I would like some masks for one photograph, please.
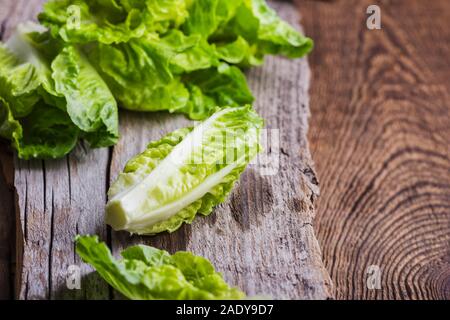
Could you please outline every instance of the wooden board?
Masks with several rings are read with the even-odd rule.
[[[321,195],[315,227],[324,252],[325,262],[335,284],[338,299],[450,299],[450,2],[446,0],[422,1],[374,1],[346,0],[342,1],[298,1],[306,31],[315,41],[316,47],[310,58],[314,75],[311,88],[312,123],[309,136],[321,186]],[[380,5],[382,30],[369,31],[366,27],[366,8],[372,4]],[[381,290],[369,290],[366,285],[369,265],[379,265],[381,273]]]
[[[17,193],[19,230],[20,230],[17,296],[22,299],[87,298],[107,299],[115,297],[115,293],[85,265],[81,263],[74,251],[73,239],[76,234],[97,234],[110,245],[115,254],[131,244],[144,243],[171,251],[189,250],[209,258],[230,284],[239,286],[250,295],[267,294],[276,298],[326,299],[332,296],[330,279],[322,264],[320,248],[313,231],[314,205],[319,191],[306,139],[309,111],[308,93],[310,72],[306,59],[291,61],[279,58],[268,58],[264,67],[252,70],[249,74],[250,83],[256,97],[255,109],[266,119],[268,129],[280,129],[280,149],[273,145],[266,147],[273,159],[279,159],[279,170],[274,176],[263,175],[263,168],[257,165],[251,166],[244,174],[227,202],[217,208],[211,216],[196,219],[191,226],[183,226],[178,232],[150,237],[131,237],[126,233],[113,232],[103,224],[105,195],[110,183],[119,173],[127,159],[144,149],[148,141],[160,138],[163,134],[189,124],[185,117],[165,114],[142,114],[122,112],[120,120],[122,137],[118,145],[110,149],[90,150],[82,144],[69,156],[57,161],[22,161],[15,159],[15,176],[14,183]],[[81,265],[83,277],[81,290],[68,290],[65,284],[69,265]],[[40,1],[26,1],[6,0],[6,11],[10,11],[7,21],[24,6],[31,10],[37,10]],[[297,23],[299,18],[295,10],[289,3],[274,4],[280,14],[293,23]]]

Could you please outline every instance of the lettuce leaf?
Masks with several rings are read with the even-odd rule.
[[[215,52],[211,52],[211,48],[199,35],[187,36],[178,31],[172,31],[160,39],[136,39],[128,42],[115,45],[98,45],[88,53],[97,66],[101,73],[123,108],[139,111],[152,111],[167,110],[171,112],[185,113],[192,119],[204,120],[217,106],[237,106],[253,103],[253,97],[248,87],[244,74],[238,68],[219,61]]]
[[[150,143],[145,151],[128,162],[123,172],[112,185],[109,191],[109,201],[106,208],[106,222],[116,230],[126,230],[132,233],[143,234],[154,234],[165,231],[174,232],[184,223],[191,223],[197,214],[208,215],[216,205],[224,201],[250,160],[260,151],[259,133],[264,121],[248,106],[243,107],[226,108],[217,112],[197,127],[181,129],[169,134],[160,140]]]
[[[216,41],[230,43],[230,39],[233,40],[241,38],[240,45],[247,53],[245,58],[239,61],[240,66],[256,66],[262,64],[264,56],[268,54],[283,55],[289,58],[298,58],[304,56],[312,50],[313,46],[313,41],[309,38],[304,36],[279,17],[274,10],[270,8],[264,0],[243,0],[242,5],[238,7],[233,18],[224,26],[218,29],[211,37]],[[244,39],[247,44],[244,46]]]
[[[129,299],[140,300],[168,299],[177,300],[243,299],[246,295],[237,288],[230,287],[223,279],[222,275],[215,271],[211,263],[206,259],[188,252],[178,252],[172,255],[165,251],[143,245],[132,246],[122,251],[122,260],[116,260],[112,255],[106,244],[99,241],[97,236],[77,236],[75,240],[77,252],[84,262],[91,264],[105,281]]]
[[[205,70],[200,70],[186,75],[183,79],[190,92],[189,100],[184,108],[179,111],[189,114],[191,119],[202,120],[214,110],[216,106],[225,106],[234,107],[242,105],[250,104],[255,100],[247,85],[246,78],[239,68],[223,63],[216,68],[212,68]]]
[[[51,67],[53,72],[52,77],[55,82],[55,89],[57,93],[65,97],[67,103],[66,110],[75,125],[83,131],[85,139],[89,142],[92,147],[103,147],[114,145],[118,139],[118,109],[116,101],[103,80],[82,54],[74,46],[69,46],[64,48],[58,56],[52,62]]]
[[[188,34],[200,34],[207,38],[215,32],[221,26],[229,21],[235,14],[238,8],[244,0],[194,0],[188,7],[189,14],[182,28]]]
[[[200,35],[196,34],[188,36],[184,35],[183,32],[174,29],[162,37],[161,37],[160,41],[151,41],[153,45],[157,46],[165,57],[169,60],[171,71],[177,74],[186,73],[198,70],[206,69],[219,64],[219,60],[214,46],[210,45],[205,38]]]
[[[169,28],[178,26],[185,20],[187,13],[184,0],[124,0],[120,1],[114,0],[55,0],[45,3],[43,12],[39,16],[40,22],[49,28],[55,37],[60,37],[67,43],[86,43],[96,41],[107,44],[126,42],[134,38],[139,38],[148,33],[165,33]]]
[[[106,45],[100,44],[92,49],[88,54],[97,66],[108,85],[114,93],[116,98],[121,102],[121,106],[127,109],[141,111],[152,111],[177,109],[185,105],[188,98],[188,92],[180,82],[171,72],[168,58],[160,49],[141,39],[137,40],[135,39],[128,42],[114,45]]]
[[[9,103],[0,96],[0,136],[10,140],[13,146],[17,151],[20,158],[27,160],[34,158],[58,158],[63,156],[72,150],[77,143],[79,132],[78,128],[74,126],[67,114],[55,107],[47,105],[42,101],[38,102],[31,113],[25,117],[19,119],[15,119],[11,110]]]
[[[33,23],[19,25],[13,36],[4,44],[0,44],[0,93],[2,113],[2,137],[11,140],[13,147],[17,149],[19,157],[26,159],[35,158],[55,158],[62,157],[73,149],[78,138],[86,139],[93,148],[114,145],[118,139],[118,113],[116,101],[103,80],[77,47],[65,45],[56,39],[52,39],[45,29]]]
[[[4,45],[0,43],[0,96],[14,104],[13,116],[19,117],[28,115],[32,110],[34,105],[38,102],[40,98],[37,91],[41,84],[37,70],[29,63],[21,63],[17,57]]]

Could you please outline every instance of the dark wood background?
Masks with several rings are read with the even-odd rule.
[[[298,1],[307,34],[315,40],[316,47],[309,59],[313,74],[310,93],[312,114],[309,137],[312,152],[320,182],[321,192],[315,226],[322,249],[326,266],[334,282],[338,299],[450,299],[450,0],[399,0],[395,1],[353,0],[333,1]],[[378,4],[381,9],[382,30],[369,31],[366,27],[366,8],[371,4]],[[368,290],[366,286],[366,271],[369,265],[379,265],[381,272],[381,290]]]
[[[373,299],[389,298],[402,299],[450,299],[450,87],[450,0],[400,0],[394,1],[352,0],[319,1],[299,0],[298,4],[303,16],[302,22],[307,34],[315,40],[316,48],[309,58],[313,76],[310,92],[312,117],[310,121],[309,140],[321,187],[314,226],[320,242],[326,266],[334,282],[336,299]],[[0,179],[0,212],[11,212],[11,216],[2,215],[0,226],[0,299],[13,296],[13,283],[10,276],[14,269],[14,217],[12,211],[12,194],[7,192],[4,182],[12,180],[10,161],[3,159],[5,176]],[[380,5],[382,16],[382,30],[368,30],[365,23],[367,6],[374,3]],[[381,271],[381,290],[369,290],[366,285],[367,268],[372,265],[379,266]],[[8,158],[8,154],[0,150],[0,156]]]

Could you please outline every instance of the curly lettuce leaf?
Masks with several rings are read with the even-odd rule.
[[[190,73],[185,76],[183,80],[189,90],[190,94],[189,100],[184,108],[176,111],[188,114],[191,119],[202,120],[214,110],[216,106],[227,106],[234,107],[251,103],[255,100],[247,84],[245,76],[239,68],[223,63],[216,68],[212,68],[205,70],[201,70]]]
[[[41,84],[38,73],[34,66],[29,63],[23,63],[4,45],[0,43],[0,96],[14,104],[15,108],[11,111],[15,117],[22,117],[28,115],[32,110],[34,106],[40,99],[37,90]]]
[[[114,45],[99,45],[91,49],[89,55],[98,67],[103,77],[123,108],[140,111],[154,111],[165,110],[187,114],[192,119],[204,120],[217,106],[237,106],[252,103],[253,97],[249,89],[244,75],[238,68],[219,61],[216,51],[197,35],[187,36],[178,31],[171,31],[160,39],[145,39],[133,40],[126,43]]]
[[[168,60],[170,64],[170,70],[177,74],[188,73],[197,70],[206,69],[219,64],[219,60],[214,46],[210,45],[205,38],[200,35],[196,34],[188,36],[184,35],[180,30],[172,30],[166,34],[158,41],[152,40],[152,44],[158,47],[160,51]]]
[[[265,54],[281,54],[291,58],[299,57],[309,52],[313,43],[279,18],[275,12],[262,0],[164,0],[121,1],[113,0],[64,0],[49,2],[40,17],[42,22],[51,29],[54,36],[68,43],[82,43],[88,58],[102,76],[123,108],[138,111],[165,111],[186,113],[191,119],[200,120],[205,119],[215,107],[236,106],[252,103],[253,99],[244,76],[238,68],[262,64]],[[74,5],[79,7],[80,19],[78,27],[71,29],[70,15]]]
[[[44,28],[32,23],[20,24],[13,36],[4,44],[0,44],[0,95],[4,117],[3,124],[9,128],[14,127],[15,135],[4,133],[2,136],[12,141],[12,145],[18,150],[19,158],[48,158],[61,157],[69,152],[74,146],[77,138],[84,138],[94,147],[110,146],[118,141],[118,113],[116,101],[103,80],[80,51],[76,47],[64,45],[57,40],[51,38]],[[44,117],[48,117],[47,124]]]
[[[230,287],[223,279],[222,275],[215,271],[211,263],[206,259],[188,252],[178,252],[172,255],[165,251],[142,245],[133,246],[126,249],[122,252],[122,259],[118,260],[114,258],[106,244],[99,241],[97,236],[76,236],[76,251],[83,261],[93,266],[103,279],[129,299],[138,300],[149,300],[160,299],[183,300],[241,299],[245,298],[245,294],[237,288]]]
[[[52,73],[52,77],[55,82],[55,89],[57,93],[65,97],[67,103],[66,108],[67,112],[75,125],[85,133],[84,138],[89,142],[92,147],[103,147],[112,145],[116,143],[119,137],[118,126],[118,108],[115,100],[109,89],[103,80],[83,55],[74,46],[69,46],[64,48],[54,60],[51,65]]]
[[[52,57],[51,51],[48,47],[56,49],[53,51],[59,51],[60,45],[58,41],[51,39],[47,33],[45,28],[32,22],[27,22],[18,25],[14,33],[6,42],[3,47],[7,49],[9,55],[14,57],[13,59],[15,64],[21,64],[29,68],[33,69],[34,76],[33,77],[34,89],[39,91],[41,95],[46,94],[54,96],[54,101],[58,101],[58,95],[54,88],[54,82],[51,76],[50,64]],[[3,76],[13,76],[13,74],[7,72],[2,68],[1,72]],[[46,50],[39,50],[42,48],[46,48]],[[2,56],[2,60],[6,57]]]
[[[207,38],[215,32],[221,26],[228,22],[235,14],[238,8],[244,0],[194,0],[188,7],[189,15],[182,28],[187,34],[199,34]]]
[[[143,40],[131,40],[130,42],[114,45],[106,45],[100,44],[90,50],[89,56],[95,64],[116,98],[121,102],[121,107],[132,110],[143,111],[152,111],[178,109],[185,105],[188,98],[188,91],[172,73],[170,69],[170,62],[167,56],[158,48]]]
[[[242,66],[262,65],[264,56],[268,54],[276,55],[280,54],[290,58],[298,58],[304,56],[312,50],[313,46],[313,41],[309,38],[304,36],[287,23],[281,19],[273,9],[269,7],[264,0],[243,0],[242,5],[237,8],[235,15],[227,24],[220,28],[212,35],[212,39],[219,43],[229,43],[237,39],[241,38],[240,43],[241,47],[246,50],[247,56],[238,62]],[[245,39],[246,45],[242,44]]]
[[[139,38],[149,33],[165,33],[169,28],[176,27],[183,23],[187,14],[184,0],[124,0],[120,1],[114,0],[55,0],[45,3],[43,12],[39,16],[40,22],[49,28],[54,36],[62,38],[67,43],[87,43],[95,41],[106,44],[126,42],[134,38]]]
[[[150,143],[145,151],[128,162],[123,172],[109,190],[109,200],[106,210],[106,222],[116,230],[126,230],[132,233],[145,234],[154,234],[165,231],[174,232],[184,223],[191,223],[198,213],[205,215],[210,214],[214,206],[224,201],[250,160],[260,151],[259,133],[264,121],[248,106],[243,107],[226,108],[217,112],[197,127],[178,130],[157,141]]]
[[[58,108],[61,104],[61,97],[55,95],[54,83],[51,74],[47,58],[34,48],[34,37],[44,31],[39,26],[29,23],[19,25],[11,38],[4,44],[0,44],[0,136],[11,141],[12,146],[17,150],[19,157],[23,159],[42,158],[58,158],[64,156],[73,149],[76,144],[79,135],[79,131],[64,111]],[[47,103],[53,101],[54,105]]]
[[[67,114],[57,108],[47,105],[41,101],[37,103],[32,112],[25,117],[18,119],[14,117],[8,102],[0,97],[0,136],[11,141],[12,145],[17,151],[20,158],[27,160],[34,158],[51,159],[62,157],[71,151],[77,143],[79,132],[78,128],[74,126]]]
[[[264,54],[280,54],[290,58],[296,58],[301,57],[308,53],[312,50],[313,43],[311,39],[305,37],[287,23],[280,19],[274,10],[269,7],[264,0],[247,0],[251,7],[251,11],[258,22],[258,45]]]

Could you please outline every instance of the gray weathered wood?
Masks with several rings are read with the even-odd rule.
[[[19,226],[23,236],[18,246],[23,250],[18,265],[18,297],[24,299],[69,298],[109,298],[111,293],[107,286],[82,263],[75,254],[72,239],[77,234],[97,234],[111,245],[115,255],[123,248],[135,243],[147,243],[170,251],[189,250],[209,258],[230,283],[239,286],[250,295],[266,294],[276,298],[331,298],[331,281],[322,263],[320,249],[313,232],[314,202],[319,192],[306,138],[309,110],[307,93],[310,73],[306,59],[291,61],[280,58],[268,58],[263,68],[253,69],[248,76],[256,97],[255,109],[266,119],[268,128],[280,130],[280,149],[266,147],[274,158],[280,160],[279,171],[273,176],[262,175],[262,167],[255,164],[246,171],[227,202],[220,206],[210,216],[196,219],[191,226],[183,226],[178,232],[150,237],[131,237],[125,233],[110,232],[103,223],[104,208],[107,188],[129,158],[144,149],[148,141],[160,138],[164,134],[190,123],[181,115],[155,114],[121,113],[121,141],[113,149],[88,150],[81,144],[69,157],[56,161],[15,161],[15,187],[17,191]],[[81,290],[70,291],[66,287],[67,268],[72,264],[82,266],[83,281]],[[16,15],[19,7],[36,8],[38,2],[6,0],[6,8]],[[276,4],[278,11],[294,24],[298,18],[296,11],[290,4]]]
[[[280,160],[279,172],[272,176],[263,176],[261,166],[252,165],[246,171],[227,202],[217,208],[211,216],[195,219],[191,226],[186,225],[173,234],[164,234],[154,237],[129,236],[126,232],[112,233],[112,246],[116,254],[132,243],[145,243],[171,251],[188,250],[209,258],[229,282],[240,287],[250,295],[267,294],[277,298],[327,298],[331,296],[331,281],[322,264],[320,249],[314,234],[312,223],[314,216],[314,202],[318,194],[318,187],[306,139],[309,111],[308,91],[310,72],[306,59],[296,60],[269,57],[262,68],[252,69],[247,76],[256,99],[255,108],[265,119],[267,128],[280,131],[280,152],[272,145],[273,157]],[[121,116],[122,139],[114,149],[111,168],[111,179],[115,178],[129,158],[145,149],[148,141],[158,139],[165,133],[187,125],[188,121],[182,116],[165,115],[158,116],[127,113]],[[289,3],[276,4],[277,12],[293,24],[298,22],[297,11]]]

